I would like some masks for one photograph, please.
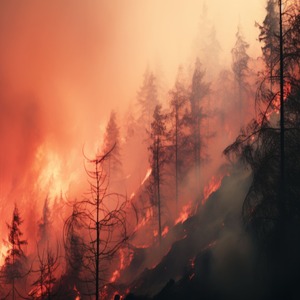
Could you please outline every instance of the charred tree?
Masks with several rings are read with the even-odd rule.
[[[108,192],[108,176],[104,168],[104,164],[113,150],[113,148],[105,154],[94,159],[87,159],[86,171],[89,179],[90,190],[85,199],[75,202],[72,216],[67,220],[65,234],[69,239],[73,237],[73,245],[69,243],[69,247],[75,246],[73,255],[69,263],[80,273],[80,278],[83,283],[81,286],[85,285],[85,290],[83,294],[94,296],[96,300],[100,300],[101,291],[106,284],[109,283],[109,266],[116,253],[127,239],[125,207],[126,203],[126,199],[119,194]],[[76,257],[80,257],[82,264],[80,269],[76,262],[72,261]],[[76,235],[75,228],[80,226],[81,236]]]
[[[49,245],[40,253],[39,247],[37,250],[38,260],[38,269],[31,271],[38,274],[37,279],[32,283],[33,288],[28,295],[34,299],[44,299],[50,300],[54,298],[57,294],[54,290],[55,286],[57,283],[56,273],[59,267],[59,260],[58,245],[56,253],[55,253],[49,248]]]

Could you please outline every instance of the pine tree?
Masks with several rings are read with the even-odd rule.
[[[239,112],[242,117],[244,109],[245,93],[247,91],[248,85],[246,80],[249,70],[248,64],[250,59],[247,53],[248,47],[249,49],[249,44],[245,41],[243,35],[242,36],[240,25],[238,28],[236,35],[236,40],[234,48],[231,50],[232,56],[232,70],[234,74],[235,81],[237,85],[238,98]]]
[[[202,142],[200,129],[203,116],[203,110],[202,103],[204,99],[209,93],[209,85],[203,81],[205,73],[202,69],[201,64],[199,59],[197,59],[195,65],[194,73],[193,73],[191,89],[190,102],[190,114],[188,122],[189,124],[191,135],[191,144],[193,156],[194,166],[195,172],[196,186],[199,187],[200,175],[201,151]]]
[[[140,107],[140,115],[139,120],[138,120],[141,125],[149,131],[151,126],[152,118],[153,113],[155,108],[158,103],[158,94],[157,89],[156,78],[153,73],[147,69],[144,75],[144,78],[143,83],[138,93],[137,97],[138,103]]]
[[[170,143],[172,146],[172,153],[171,160],[174,161],[175,169],[175,191],[176,209],[178,212],[179,190],[179,181],[183,179],[185,155],[185,153],[187,142],[186,128],[186,124],[184,116],[187,106],[189,98],[189,93],[183,81],[182,74],[182,68],[180,68],[178,72],[177,78],[175,84],[173,88],[169,93],[171,98],[170,103],[171,112],[170,113],[171,124],[170,135]]]
[[[266,63],[268,76],[270,79],[270,88],[272,91],[272,86],[274,81],[274,77],[278,74],[278,69],[279,37],[279,21],[278,0],[268,0],[266,9],[267,13],[262,25],[258,25],[260,32],[259,37],[259,41],[263,43],[262,50],[264,61]]]
[[[165,126],[166,117],[161,111],[162,108],[161,105],[156,105],[153,116],[153,121],[151,124],[151,130],[150,134],[151,144],[149,147],[150,155],[150,164],[152,168],[151,178],[153,179],[151,183],[153,188],[152,198],[152,202],[158,209],[158,230],[159,242],[161,242],[162,230],[162,211],[161,194],[161,190],[163,170],[164,165],[166,162],[166,152],[164,143],[166,139],[166,124]]]
[[[104,167],[106,170],[107,174],[110,174],[111,178],[114,182],[118,182],[122,176],[122,168],[121,153],[120,130],[117,124],[117,120],[116,111],[111,111],[110,118],[107,125],[106,130],[104,137],[103,153],[106,153],[113,149],[109,157],[105,163]]]
[[[23,247],[28,244],[26,240],[22,239],[23,234],[20,229],[20,225],[24,222],[23,221],[20,216],[19,211],[15,204],[11,225],[7,224],[8,230],[9,228],[8,245],[9,249],[8,249],[4,264],[1,270],[2,276],[7,284],[11,285],[11,289],[12,299],[16,299],[18,294],[21,294],[17,289],[16,285],[18,281],[22,279],[26,274],[25,266],[26,262],[26,257],[24,253]]]

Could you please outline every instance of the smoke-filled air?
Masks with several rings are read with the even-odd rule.
[[[199,300],[250,300],[299,299],[300,257],[300,0],[209,0],[84,0],[1,0],[0,8],[0,299],[127,300]]]

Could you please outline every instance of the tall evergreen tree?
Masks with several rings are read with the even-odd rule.
[[[270,87],[272,91],[272,86],[274,81],[274,77],[278,72],[278,68],[279,38],[279,19],[278,0],[268,0],[266,8],[267,13],[262,25],[258,25],[260,32],[259,37],[259,41],[263,43],[262,50],[263,57],[267,67],[267,73],[270,80]]]
[[[151,176],[152,180],[150,184],[152,184],[153,188],[152,198],[152,202],[158,209],[158,230],[159,242],[161,242],[162,232],[162,215],[161,190],[163,170],[164,165],[166,162],[166,152],[164,144],[166,140],[166,126],[165,122],[167,117],[161,112],[161,105],[156,105],[153,116],[153,121],[151,124],[151,130],[150,134],[151,144],[149,147],[150,155],[150,164],[152,168]]]
[[[178,72],[177,78],[175,84],[173,88],[169,93],[171,98],[170,103],[170,108],[171,110],[170,115],[171,123],[170,136],[172,148],[172,153],[171,160],[174,161],[175,169],[175,191],[176,209],[178,212],[179,188],[179,181],[183,179],[184,167],[184,160],[186,147],[187,143],[186,124],[184,116],[187,109],[187,105],[189,100],[189,92],[184,83],[182,76],[182,68],[180,68]]]
[[[201,64],[199,59],[197,57],[193,74],[192,81],[190,99],[190,114],[188,123],[190,128],[191,136],[191,144],[193,156],[194,165],[195,173],[196,185],[199,186],[200,176],[201,150],[202,142],[200,129],[203,116],[203,108],[202,104],[204,99],[209,93],[209,84],[203,81],[205,73],[202,69]]]
[[[145,128],[149,131],[151,127],[152,118],[155,107],[158,105],[158,94],[157,89],[156,78],[153,73],[147,69],[144,75],[144,78],[143,83],[138,93],[137,97],[138,103],[140,107],[140,112],[139,123]]]
[[[112,149],[113,149],[104,165],[106,169],[107,174],[110,174],[111,180],[116,182],[121,179],[122,174],[122,170],[121,151],[120,130],[117,124],[117,120],[116,111],[111,111],[110,118],[107,125],[106,130],[104,137],[103,153],[106,153]]]
[[[236,41],[234,46],[231,51],[232,55],[232,70],[234,74],[235,81],[237,85],[238,98],[239,112],[242,117],[242,115],[244,110],[245,104],[244,105],[245,97],[245,93],[248,87],[246,79],[249,71],[249,65],[248,67],[249,60],[249,56],[247,52],[249,45],[244,39],[243,34],[242,36],[240,25],[238,28],[236,35]]]
[[[20,231],[20,226],[23,222],[19,213],[17,206],[15,204],[11,225],[7,224],[9,230],[8,243],[8,249],[7,254],[4,265],[2,266],[1,273],[3,279],[5,283],[11,285],[11,289],[10,291],[13,300],[17,299],[21,291],[18,291],[16,284],[26,275],[25,265],[26,263],[26,257],[24,253],[23,248],[27,243],[26,239],[22,239],[23,234],[21,230]]]

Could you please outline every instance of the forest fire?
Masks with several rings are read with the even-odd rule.
[[[162,1],[146,1],[132,0],[129,4],[110,1],[17,1],[0,1],[0,111],[0,220],[0,299],[14,300],[31,299],[115,300],[120,299],[179,299],[296,299],[298,295],[300,239],[300,151],[300,1],[259,0],[247,1],[230,0],[192,1],[188,5],[185,0]]]

